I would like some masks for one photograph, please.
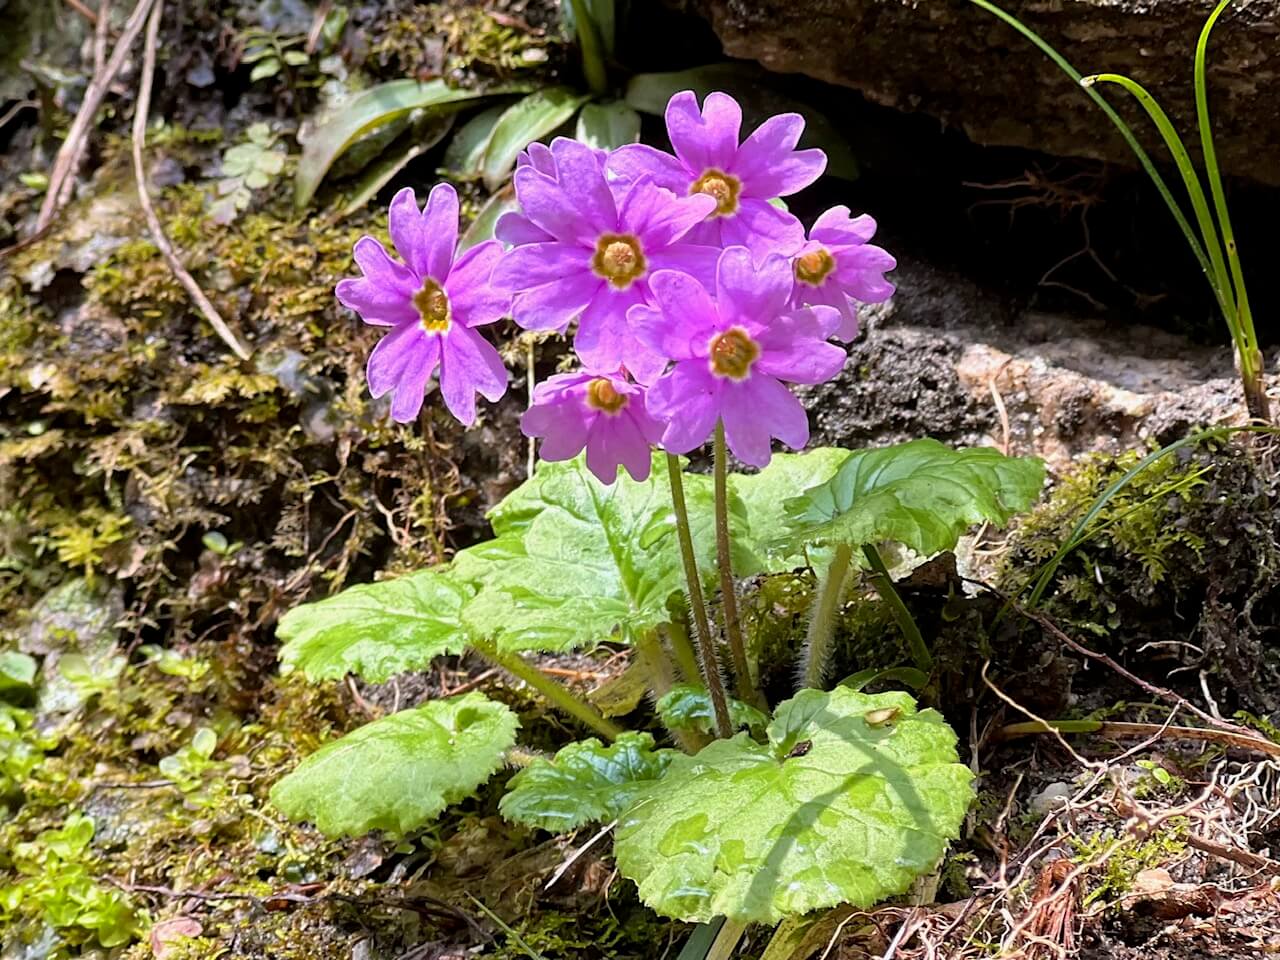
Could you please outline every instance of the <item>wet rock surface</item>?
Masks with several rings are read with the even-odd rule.
[[[859,90],[872,102],[934,117],[983,144],[1029,147],[1056,155],[1093,157],[1133,164],[1128,148],[1096,106],[1030,42],[983,10],[961,0],[922,3],[897,0],[700,0],[694,6],[708,18],[730,56],[757,60],[776,72],[804,74]],[[1174,121],[1190,133],[1195,115],[1191,64],[1197,38],[1212,5],[1181,0],[1070,0],[1054,4],[1022,1],[1003,5],[1039,33],[1083,73],[1116,72],[1129,74],[1157,95]],[[1280,184],[1280,115],[1266,96],[1280,70],[1276,0],[1231,7],[1215,30],[1208,73],[1219,158],[1228,173]],[[1142,130],[1149,129],[1144,117],[1121,92],[1108,90],[1106,95]]]

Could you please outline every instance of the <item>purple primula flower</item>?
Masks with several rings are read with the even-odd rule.
[[[681,196],[702,193],[713,197],[717,203],[713,217],[688,234],[687,241],[721,247],[744,244],[759,258],[771,253],[792,254],[804,243],[804,227],[793,215],[770,204],[770,200],[795,193],[816,180],[826,167],[826,155],[819,149],[795,150],[805,124],[801,115],[790,113],[770,117],[740,144],[741,108],[733,98],[721,92],[709,93],[700,113],[694,92],[686,91],[673,95],[666,109],[667,130],[676,156],[642,144],[628,144],[612,152],[606,166],[611,176],[624,183],[632,183],[646,177]]]
[[[896,259],[882,248],[868,243],[876,229],[876,221],[868,215],[851,218],[848,206],[837,206],[823,213],[810,231],[809,240],[794,259],[795,285],[792,300],[794,306],[825,305],[840,311],[841,321],[834,334],[839,340],[851,341],[858,331],[857,302],[874,303],[888,299],[895,291],[895,285],[882,275],[896,267]]]
[[[651,449],[661,438],[663,426],[649,414],[645,406],[645,389],[619,373],[606,374],[579,372],[553,376],[535,388],[532,405],[522,417],[521,426],[526,435],[543,438],[540,453],[543,459],[554,461],[570,459],[586,448],[586,465],[605,484],[614,483],[621,465],[638,482],[648,478],[651,462]]]
[[[718,251],[681,242],[681,238],[716,206],[708,196],[677,196],[644,178],[617,195],[606,180],[600,153],[576,141],[557,138],[548,150],[530,151],[530,161],[517,168],[513,179],[523,214],[502,219],[500,237],[517,245],[502,257],[492,275],[492,283],[513,293],[512,312],[517,323],[528,329],[563,331],[576,316],[580,320],[574,346],[587,368],[616,369],[622,365],[640,382],[648,382],[661,373],[665,360],[635,339],[625,317],[629,307],[649,301],[648,279],[652,271],[667,268],[683,269],[710,279]]]
[[[648,389],[647,401],[649,412],[666,423],[662,446],[672,453],[687,453],[705,442],[718,420],[723,420],[728,446],[740,461],[761,468],[770,461],[772,436],[794,449],[804,448],[809,436],[808,414],[781,381],[814,385],[835,376],[844,365],[845,351],[827,341],[840,317],[831,307],[795,309],[789,306],[793,284],[790,260],[774,254],[756,265],[747,247],[730,247],[722,253],[717,264],[715,298],[692,276],[672,271],[657,272],[650,282],[659,307],[634,306],[628,314],[638,336],[675,362],[672,370]]]
[[[487,280],[503,249],[497,240],[476,245],[455,259],[458,231],[458,198],[452,185],[442,183],[433,188],[421,213],[412,188],[399,190],[389,206],[389,230],[393,244],[405,263],[392,259],[379,241],[366,235],[355,244],[354,256],[364,275],[339,281],[335,293],[343,305],[358,312],[367,324],[394,328],[375,347],[368,360],[367,375],[371,393],[376,399],[392,391],[391,415],[396,422],[413,422],[423,405],[427,381],[438,366],[443,399],[450,412],[466,426],[474,422],[476,392],[495,402],[506,390],[507,372],[496,349],[474,329],[509,314],[510,298],[492,289]]]

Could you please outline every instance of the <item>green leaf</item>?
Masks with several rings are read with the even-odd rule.
[[[438,80],[422,83],[415,80],[398,80],[377,85],[354,95],[316,129],[304,146],[295,177],[295,207],[300,209],[306,206],[334,161],[362,134],[418,108],[439,114],[458,110],[473,100],[501,93],[516,92],[510,87],[486,91],[455,89]]]
[[[404,671],[426,668],[437,656],[461,653],[466,639],[458,617],[469,590],[442,570],[428,569],[397,579],[355,586],[325,600],[296,607],[281,619],[276,633],[284,643],[280,656],[285,670],[300,669],[309,680],[339,679],[352,672],[371,682],[383,682]]]
[[[291,819],[312,821],[327,836],[356,836],[378,829],[400,837],[431,821],[448,805],[468,797],[503,764],[503,754],[514,742],[518,721],[513,711],[475,691],[458,697],[428,702],[421,707],[396,713],[362,727],[314,752],[271,790],[271,801]]]
[[[615,50],[616,30],[616,13],[614,0],[580,0],[576,3],[566,2],[561,4],[560,9],[564,26],[569,34],[581,37],[578,24],[577,9],[581,7],[606,52],[611,57]]]
[[[451,139],[443,157],[443,169],[453,176],[461,178],[479,177],[485,151],[498,121],[506,111],[508,105],[500,104],[485,109],[470,118]]]
[[[397,139],[391,148],[387,149],[380,160],[368,167],[355,185],[352,194],[343,207],[340,216],[345,217],[361,209],[395,176],[414,159],[431,149],[445,137],[453,125],[452,114],[439,117],[428,117],[404,138]]]
[[[755,569],[734,571],[740,576],[761,572],[781,572],[805,565],[805,555],[785,546],[784,541],[789,528],[779,505],[811,488],[829,480],[851,452],[840,448],[824,447],[797,454],[775,454],[763,470],[755,474],[730,474],[729,479],[730,490],[741,500],[747,519],[747,529],[735,534],[757,555],[758,565]]]
[[[611,150],[626,144],[637,142],[640,137],[640,118],[638,113],[624,102],[615,101],[607,104],[590,103],[583,106],[578,116],[575,137],[593,148]]]
[[[657,701],[656,708],[664,724],[671,730],[694,730],[711,735],[714,730],[713,708],[706,688],[700,684],[682,683],[673,685],[670,690]],[[735,729],[747,728],[753,731],[764,730],[770,719],[756,708],[732,698],[728,698],[728,707],[731,721]]]
[[[902,543],[924,558],[955,547],[960,536],[972,525],[985,521],[1002,524],[1019,511],[1026,510],[1039,496],[1044,480],[1044,463],[1037,458],[1010,458],[991,448],[954,449],[926,437],[890,447],[853,452],[830,479],[785,502],[791,545],[845,543],[856,547],[886,541]]]
[[[251,71],[249,79],[251,83],[270,78],[277,75],[280,71],[282,67],[281,61],[275,55],[258,61]]]
[[[560,463],[542,462],[533,477],[491,511],[490,519],[499,538],[468,558],[466,574],[481,591],[464,608],[463,621],[475,634],[495,641],[505,650],[565,651],[607,640],[620,630],[623,639],[671,621],[666,600],[685,588],[664,456],[656,453],[651,474],[645,482],[635,482],[623,473],[613,485],[604,485],[589,473],[582,458]],[[716,576],[712,483],[709,476],[685,475],[685,490],[700,570],[709,588]]]
[[[485,184],[490,191],[495,191],[504,183],[515,164],[518,154],[532,142],[549,134],[568,120],[588,98],[567,87],[549,87],[530,94],[508,107],[496,124],[484,152],[482,171]]]
[[[957,761],[954,733],[934,710],[917,711],[913,699],[900,692],[870,696],[839,688],[829,692],[805,690],[779,707],[763,746],[744,734],[714,742],[694,756],[676,755],[662,780],[646,788],[619,822],[614,851],[620,872],[637,883],[642,901],[661,914],[695,922],[722,915],[732,921],[768,923],[847,902],[863,909],[908,889],[915,878],[933,869],[959,828],[972,796],[970,770]]]
[[[10,650],[0,652],[0,697],[7,695],[27,695],[34,687],[38,667],[34,658],[27,654]]]
[[[591,822],[606,822],[614,819],[631,804],[640,789],[661,777],[677,751],[666,749],[655,750],[652,735],[627,731],[606,747],[594,738],[569,744],[558,752],[552,760],[539,757],[511,779],[508,792],[500,802],[499,811],[508,820],[558,833],[569,832]]]
[[[756,64],[744,62],[716,63],[681,71],[636,74],[629,81],[625,96],[626,102],[641,112],[662,116],[672,95],[685,90],[693,90],[701,100],[706,94],[717,90],[731,94],[743,107],[743,137],[770,116],[785,112],[797,112],[805,118],[805,131],[799,147],[816,147],[825,150],[828,160],[826,174],[848,180],[856,179],[859,174],[857,160],[847,139],[839,133],[825,115],[810,105],[795,100],[776,89],[777,77]]]
[[[461,237],[459,247],[460,253],[477,244],[493,238],[497,222],[504,213],[516,211],[520,207],[515,196],[513,184],[508,183],[488,199]]]

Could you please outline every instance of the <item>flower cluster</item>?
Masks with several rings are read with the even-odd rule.
[[[374,397],[392,393],[392,418],[407,423],[419,414],[428,380],[438,367],[444,404],[465,425],[474,421],[476,392],[494,401],[506,390],[506,374],[496,351],[474,328],[509,315],[524,329],[566,332],[575,322],[574,346],[582,371],[554,376],[536,388],[521,425],[528,435],[541,438],[543,459],[568,459],[586,450],[587,466],[606,483],[623,467],[637,480],[647,477],[653,445],[678,454],[698,448],[722,422],[729,448],[744,464],[767,465],[773,438],[796,450],[808,443],[808,415],[785,384],[816,384],[839,373],[846,355],[831,339],[850,341],[857,333],[857,304],[885,300],[895,289],[883,276],[896,265],[892,255],[870,243],[876,222],[840,206],[823,213],[809,231],[777,201],[815,182],[826,166],[822,150],[796,148],[805,125],[799,114],[774,115],[743,140],[741,107],[725,93],[708,94],[700,110],[693,92],[673,96],[665,113],[673,155],[639,143],[604,152],[565,138],[527,148],[513,176],[519,211],[500,218],[492,240],[457,255],[457,196],[447,183],[435,187],[421,213],[411,190],[402,190],[391,203],[389,226],[400,264],[372,237],[361,238],[354,255],[365,276],[339,282],[337,297],[371,324],[392,327],[369,358],[368,379]]]

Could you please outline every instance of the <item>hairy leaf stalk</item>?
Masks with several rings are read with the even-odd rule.
[[[732,736],[733,728],[728,711],[721,667],[716,653],[698,573],[695,553],[693,547],[679,459],[674,454],[666,455],[679,544],[696,632],[703,678],[711,699],[719,736],[725,738]]]
[[[570,691],[566,686],[543,672],[520,655],[512,652],[499,650],[495,644],[472,643],[473,649],[495,664],[526,683],[546,699],[551,705],[578,720],[611,742],[623,731],[606,718],[593,706]]]
[[[822,689],[834,638],[835,620],[840,609],[844,588],[852,557],[852,547],[841,542],[836,548],[830,564],[820,581],[817,595],[812,606],[806,639],[800,686],[806,688]]]
[[[732,656],[736,690],[740,700],[760,707],[760,696],[752,681],[737,605],[736,589],[732,569],[732,555],[728,513],[727,468],[727,452],[723,420],[718,420],[715,428],[714,447],[714,484],[717,557],[726,632]]]

